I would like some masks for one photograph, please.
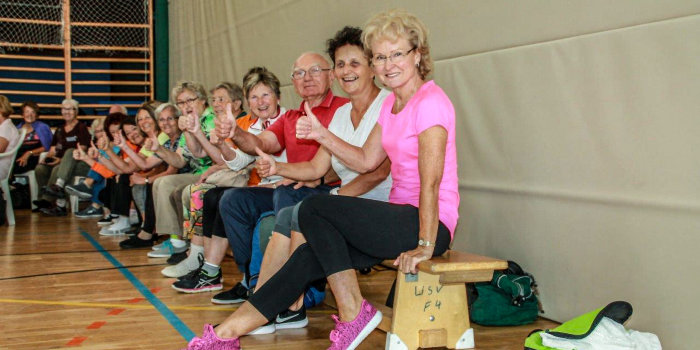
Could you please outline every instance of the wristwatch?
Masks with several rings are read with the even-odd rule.
[[[435,246],[435,242],[431,242],[427,240],[419,239],[418,244],[420,246],[428,247]]]

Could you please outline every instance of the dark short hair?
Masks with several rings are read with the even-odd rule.
[[[123,128],[125,125],[129,125],[134,126],[138,128],[138,126],[136,122],[136,117],[134,116],[127,116],[121,120],[120,129],[124,130],[123,129]]]
[[[358,47],[364,52],[363,44],[361,38],[363,30],[358,27],[346,26],[336,33],[335,36],[327,41],[327,52],[333,63],[335,66],[335,53],[337,49],[343,46],[348,45],[353,45]]]
[[[23,112],[25,107],[29,107],[33,109],[36,115],[37,119],[39,119],[40,113],[40,108],[37,104],[37,103],[31,100],[28,100],[23,102],[20,108],[20,112],[24,113]]]
[[[110,141],[113,141],[113,137],[109,131],[109,127],[112,125],[119,125],[121,130],[121,124],[123,120],[127,118],[127,115],[124,114],[120,112],[116,112],[110,114],[106,117],[104,122],[104,126],[103,126],[106,132],[107,136]]]

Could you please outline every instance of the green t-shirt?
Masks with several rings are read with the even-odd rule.
[[[179,146],[184,151],[182,153],[187,165],[181,169],[188,169],[187,173],[199,175],[205,172],[213,163],[210,157],[207,156],[202,158],[198,158],[194,157],[187,147],[185,137],[185,133],[182,133],[179,140]],[[216,116],[212,107],[208,107],[200,117],[201,128],[208,140],[211,132],[215,129],[215,120]]]

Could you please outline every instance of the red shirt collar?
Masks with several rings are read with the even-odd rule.
[[[324,100],[317,106],[312,108],[320,107],[329,108],[330,108],[334,99],[336,96],[333,94],[332,89],[329,88],[328,92],[324,98]],[[305,101],[302,101],[299,108],[299,111],[304,112],[304,105]]]

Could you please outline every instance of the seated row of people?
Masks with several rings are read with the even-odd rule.
[[[118,128],[108,117],[104,127],[111,132],[97,139],[86,153],[77,149],[73,158],[84,161],[90,174],[84,183],[66,188],[73,193],[92,198],[94,208],[100,207],[96,190],[104,182],[111,184],[110,209],[121,217],[102,234],[122,234],[127,228],[128,192],[142,214],[141,232],[119,243],[123,249],[152,247],[149,257],[171,257],[173,264],[162,270],[164,276],[177,278],[172,287],[179,292],[193,293],[223,290],[221,264],[229,247],[244,278],[228,290],[214,295],[211,302],[223,304],[245,302],[216,328],[206,324],[203,336],[193,338],[188,349],[238,349],[243,335],[271,333],[277,329],[304,327],[308,322],[302,297],[312,288],[323,289],[327,281],[337,301],[340,316],[333,316],[337,326],[331,333],[332,349],[353,349],[378,325],[382,315],[361,296],[355,271],[391,258],[402,272],[414,272],[418,263],[447,250],[456,228],[458,203],[454,107],[441,89],[426,78],[433,68],[425,26],[415,16],[401,11],[387,11],[370,20],[364,30],[346,26],[326,43],[332,63],[317,53],[303,53],[294,63],[291,77],[296,93],[304,100],[296,110],[280,108],[280,83],[273,73],[262,67],[251,68],[242,81],[243,96],[237,98],[235,85],[223,83],[212,89],[212,108],[203,86],[192,82],[177,83],[171,97],[175,104],[145,105],[138,111],[135,123],[124,119]],[[254,234],[259,219],[271,211],[275,216],[275,225],[259,268],[252,263]],[[349,98],[334,95],[331,88],[334,79]],[[168,235],[170,239],[154,246],[158,235]],[[102,164],[115,175],[98,171],[96,164]],[[249,106],[249,113],[242,113],[243,98]],[[377,79],[390,90],[378,88]]]
[[[338,108],[329,122],[325,111],[306,97],[293,121],[294,142],[301,145],[314,140],[320,147],[311,160],[292,161],[288,146],[288,163],[278,162],[268,154],[280,150],[266,132],[253,139],[232,126],[217,124],[217,136],[231,138],[244,152],[257,154],[256,168],[261,176],[281,176],[305,183],[317,179],[332,167],[344,182],[328,194],[297,195],[297,204],[280,209],[278,204],[291,190],[284,186],[274,189],[271,202],[262,193],[241,189],[230,190],[222,196],[219,206],[228,236],[230,226],[236,238],[231,244],[239,267],[246,252],[234,250],[250,245],[251,216],[243,216],[246,210],[257,215],[263,210],[273,210],[277,215],[275,229],[266,251],[255,291],[233,314],[217,326],[205,325],[203,335],[190,340],[188,349],[239,349],[241,336],[268,332],[306,324],[300,297],[308,287],[326,278],[338,305],[339,316],[333,316],[336,326],[330,335],[331,349],[355,349],[380,322],[382,315],[360,294],[355,269],[370,267],[386,259],[395,259],[394,263],[403,273],[416,272],[417,263],[445,252],[453,237],[458,215],[457,165],[455,139],[455,112],[450,100],[435,83],[425,79],[433,68],[425,27],[415,16],[399,11],[389,11],[373,17],[361,35],[357,32],[357,43],[343,42],[329,52],[334,64],[333,69],[309,55],[303,55],[295,63],[292,77],[296,88],[298,80],[309,79],[303,87],[311,87],[325,78],[324,72],[332,70],[341,87],[350,97],[350,103]],[[393,184],[387,202],[353,196],[365,194],[383,180],[381,168],[390,167]],[[214,269],[200,272],[199,285],[216,281]],[[383,92],[373,84],[376,76],[391,92]],[[361,134],[363,122],[371,123],[366,134],[353,140],[354,134]],[[351,180],[342,176],[343,168],[360,175]]]

